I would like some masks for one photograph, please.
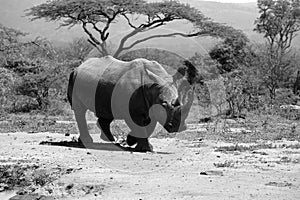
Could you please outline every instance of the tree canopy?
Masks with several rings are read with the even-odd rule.
[[[264,36],[267,40],[271,48],[276,48],[280,50],[284,53],[287,49],[291,47],[292,41],[296,35],[296,34],[300,29],[300,0],[258,0],[258,5],[260,16],[255,22],[256,26],[255,30],[259,33],[264,34]]]
[[[81,25],[84,31],[88,36],[88,41],[103,55],[109,54],[107,47],[107,41],[111,32],[111,25],[121,19],[123,19],[131,30],[128,34],[123,37],[118,45],[118,47],[113,56],[118,57],[122,51],[130,49],[136,45],[151,39],[176,36],[187,37],[208,36],[224,38],[235,32],[241,33],[229,26],[219,23],[217,23],[206,17],[198,10],[187,4],[181,3],[175,0],[166,0],[162,2],[149,2],[142,0],[57,0],[53,0],[33,7],[28,10],[26,15],[31,17],[32,20],[45,19],[48,21],[61,21],[60,27],[72,27],[76,25]],[[183,21],[191,23],[194,26],[192,30],[185,32],[175,32],[167,34],[153,34],[129,43],[129,39],[139,34],[164,26],[173,21]]]
[[[233,36],[227,38],[221,43],[215,46],[209,53],[209,54],[212,59],[217,61],[219,65],[218,66],[219,69],[221,74],[231,72],[238,68],[239,66],[240,65],[244,63],[247,52],[246,45],[247,47],[248,38],[240,36],[241,35],[231,35]]]
[[[269,89],[271,99],[274,99],[276,95],[276,91],[285,81],[286,77],[290,77],[294,70],[291,61],[293,56],[289,55],[292,42],[300,28],[300,0],[258,0],[258,6],[260,15],[255,22],[256,26],[255,30],[259,33],[263,34],[267,41],[267,51],[262,57],[264,61],[261,67],[264,71],[262,74],[265,86]]]

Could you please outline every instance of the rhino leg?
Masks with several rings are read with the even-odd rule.
[[[126,139],[126,143],[130,146],[134,146],[133,145],[137,144],[138,140],[139,139],[129,134],[128,135]]]
[[[101,135],[100,138],[105,141],[114,142],[115,140],[115,139],[110,130],[110,125],[113,120],[111,119],[98,118],[97,126],[98,125],[99,125],[102,132],[101,131]]]
[[[136,144],[135,150],[141,152],[153,152],[153,147],[150,143],[148,139],[152,134],[156,126],[157,122],[155,121],[154,121],[148,125],[144,130],[146,130],[147,137],[139,138],[135,137],[135,138],[137,142],[137,146]]]
[[[149,142],[148,138],[137,138],[137,146],[135,148],[136,151],[141,152],[153,152],[153,147]]]
[[[72,107],[74,111],[75,117],[80,134],[79,140],[78,141],[83,144],[85,145],[91,143],[93,143],[93,140],[89,134],[89,133],[88,129],[85,115],[87,110],[84,106],[77,101],[73,101],[73,105]]]

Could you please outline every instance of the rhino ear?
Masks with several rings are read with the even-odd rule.
[[[147,69],[146,68],[146,72],[148,76],[151,80],[152,81],[155,83],[159,84],[160,85],[165,85],[167,81],[168,82],[170,78],[170,77],[165,74],[157,74]]]
[[[177,69],[177,71],[173,76],[173,78],[174,82],[179,80],[183,78],[185,76],[186,72],[186,68],[182,67],[181,67]]]

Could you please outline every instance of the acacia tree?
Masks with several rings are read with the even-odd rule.
[[[217,23],[206,17],[198,10],[187,4],[182,4],[175,0],[171,0],[160,2],[147,2],[143,0],[58,0],[54,0],[36,6],[29,9],[26,15],[31,17],[32,20],[43,19],[50,21],[62,21],[61,26],[66,27],[72,27],[79,24],[88,36],[88,41],[103,55],[108,55],[107,43],[111,30],[111,25],[122,19],[127,24],[131,31],[121,39],[117,49],[112,56],[118,57],[122,51],[130,49],[141,43],[155,38],[159,38],[176,36],[189,37],[202,36],[225,37],[235,31],[233,28]],[[194,29],[189,32],[175,32],[167,34],[154,34],[134,41],[130,43],[129,40],[137,35],[163,26],[173,21],[186,21],[192,24]]]
[[[292,42],[300,28],[300,0],[258,0],[258,6],[260,14],[259,18],[255,22],[257,28],[253,29],[259,33],[263,34],[266,39],[267,43],[267,50],[264,56],[263,61],[261,68],[262,81],[264,79],[264,85],[268,88],[270,95],[270,99],[275,99],[276,95],[276,89],[278,89],[285,78],[290,76],[292,72],[291,67],[290,60],[288,59]]]
[[[228,37],[221,43],[215,46],[209,53],[210,57],[218,63],[218,68],[221,74],[230,73],[240,67],[238,66],[242,64],[246,61],[244,59],[246,58],[247,50],[246,46],[247,46],[248,39],[244,34],[240,33],[239,35],[232,35]]]

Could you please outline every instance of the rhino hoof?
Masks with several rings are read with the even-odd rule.
[[[150,143],[146,144],[141,144],[139,142],[135,148],[134,147],[135,151],[140,152],[153,152],[153,147]]]
[[[137,144],[137,138],[133,136],[129,135],[128,134],[126,141],[127,145],[132,146],[136,144]]]

